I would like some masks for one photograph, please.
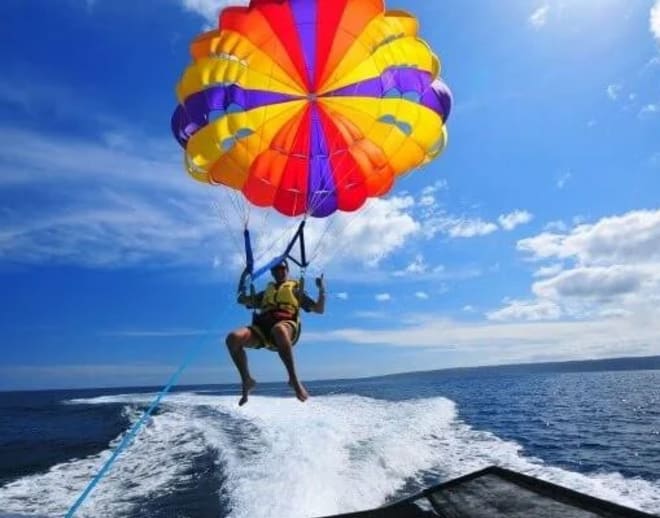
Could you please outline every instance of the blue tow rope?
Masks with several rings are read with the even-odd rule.
[[[160,391],[147,410],[143,413],[141,417],[132,427],[115,449],[112,454],[75,502],[64,517],[66,518],[72,518],[78,509],[107,472],[124,449],[128,447],[147,420],[158,406],[163,398],[177,382],[183,372],[192,362],[201,351],[201,346],[193,349],[175,373],[170,378],[168,382]]]

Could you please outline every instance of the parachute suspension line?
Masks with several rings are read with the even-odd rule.
[[[250,206],[242,198],[242,194],[239,195],[234,189],[228,188],[228,193],[230,202],[236,214],[238,214],[241,219],[242,226],[247,226],[249,222],[250,210]]]
[[[331,233],[334,237],[343,236],[347,229],[357,221],[359,217],[366,217],[373,209],[373,203],[367,202],[367,206],[359,212],[355,212],[348,216],[347,216],[347,222],[338,228],[335,228],[336,232]],[[329,233],[330,228],[334,222],[333,222],[327,226],[321,238],[316,245],[311,254],[309,263],[315,262],[319,254],[323,251],[321,246],[324,240],[324,236]],[[330,254],[325,256],[325,262],[328,263],[342,252],[342,257],[348,254],[349,247],[334,246]]]
[[[231,229],[236,223],[231,221],[227,214],[227,210],[222,206],[224,205],[215,201],[212,205],[215,210],[216,215],[221,219],[227,229]],[[236,252],[240,254],[242,250],[242,247],[238,239],[231,230],[225,233],[229,235],[229,239],[234,248]]]

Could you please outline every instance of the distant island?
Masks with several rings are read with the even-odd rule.
[[[408,377],[413,376],[417,379],[427,377],[449,377],[470,375],[485,376],[495,376],[540,373],[599,372],[612,371],[660,370],[660,355],[658,356],[611,358],[603,359],[542,362],[494,365],[467,367],[454,367],[424,371],[409,371],[394,373],[351,378],[329,378],[308,380],[311,382],[376,380]],[[160,390],[160,386],[135,385],[123,387],[101,387],[44,389],[0,390],[0,393],[7,392],[39,392],[62,391],[93,392],[99,394],[113,394],[119,389],[129,389],[136,392],[151,392]],[[173,386],[172,392],[207,389],[211,387],[234,386],[235,382],[230,383],[184,384]],[[282,384],[280,382],[266,381],[261,383],[262,386]]]
[[[584,360],[559,361],[549,362],[509,364],[469,367],[460,367],[422,371],[391,374],[375,377],[380,378],[411,375],[450,375],[454,374],[461,375],[469,373],[488,375],[535,373],[568,372],[624,371],[633,370],[660,370],[660,356],[649,356],[645,357],[630,357]]]

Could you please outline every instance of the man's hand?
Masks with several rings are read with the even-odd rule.
[[[320,292],[324,292],[325,290],[324,278],[324,274],[321,274],[319,278],[318,276],[315,280],[316,285]]]
[[[242,272],[242,273],[239,280],[237,292],[240,294],[245,294],[247,289],[246,282],[248,278],[250,275],[250,273],[247,268]]]

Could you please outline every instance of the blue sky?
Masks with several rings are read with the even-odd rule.
[[[348,377],[459,366],[660,354],[660,37],[660,2],[623,0],[521,1],[469,0],[436,2],[388,1],[388,7],[408,9],[421,19],[421,33],[442,60],[442,76],[455,94],[448,149],[438,160],[399,181],[391,193],[358,213],[309,224],[308,238],[314,259],[307,278],[324,271],[330,296],[325,316],[308,315],[296,353],[301,379]],[[174,86],[188,62],[188,43],[214,22],[220,1],[172,0],[156,3],[97,0],[12,0],[0,3],[2,72],[0,85],[0,389],[161,385],[192,350],[200,353],[181,379],[183,383],[226,383],[238,380],[222,344],[227,331],[247,321],[250,314],[233,303],[236,278],[241,269],[241,208],[235,208],[236,197],[190,180],[183,168],[181,153],[168,128],[175,104]],[[259,255],[273,255],[295,223],[264,212],[250,211],[250,224]],[[277,355],[262,351],[249,354],[253,373],[259,381],[286,379]]]

